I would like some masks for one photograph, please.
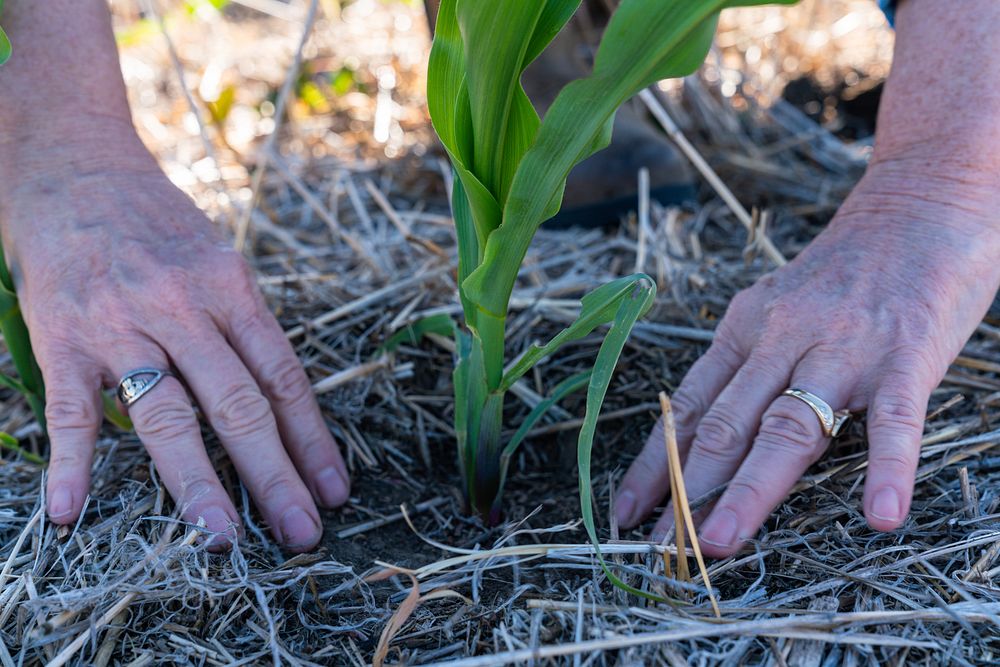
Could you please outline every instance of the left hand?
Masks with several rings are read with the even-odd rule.
[[[864,488],[864,514],[876,530],[892,530],[903,524],[909,509],[927,404],[931,393],[986,312],[1000,284],[1000,229],[995,226],[998,194],[976,182],[963,183],[959,177],[931,175],[921,179],[906,162],[874,164],[831,223],[796,259],[736,296],[717,329],[713,345],[689,371],[674,396],[678,440],[689,499],[695,499],[728,481],[725,491],[699,529],[704,552],[721,558],[735,554],[828,446],[817,415],[802,400],[780,395],[788,386],[804,389],[825,400],[833,409],[868,410],[869,465]],[[668,495],[669,485],[662,425],[658,426],[625,477],[615,503],[620,525],[632,528]],[[653,539],[661,540],[673,523],[669,507],[653,530]]]

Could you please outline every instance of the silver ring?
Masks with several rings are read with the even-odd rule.
[[[816,414],[819,419],[824,436],[828,438],[834,438],[840,435],[851,419],[851,413],[847,410],[834,411],[830,405],[811,392],[796,388],[788,388],[782,394],[793,397],[805,402]]]
[[[126,407],[130,406],[153,389],[164,377],[173,376],[170,371],[152,368],[139,368],[125,374],[120,380],[117,387],[117,395],[119,399]]]

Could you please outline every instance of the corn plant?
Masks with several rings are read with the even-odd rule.
[[[441,0],[429,65],[427,101],[434,127],[449,156],[453,169],[452,207],[458,245],[459,294],[465,326],[455,329],[457,356],[454,372],[455,428],[464,488],[471,506],[496,522],[509,460],[529,430],[550,406],[573,390],[588,384],[585,418],[577,440],[581,506],[585,525],[600,557],[591,501],[590,458],[598,415],[615,368],[633,325],[650,309],[656,293],[652,280],[641,274],[619,278],[582,298],[579,317],[549,342],[529,348],[510,364],[505,364],[504,339],[509,300],[522,262],[539,224],[559,211],[568,173],[579,162],[609,144],[615,110],[641,89],[665,78],[685,75],[698,68],[709,48],[720,10],[728,6],[762,4],[751,0],[622,0],[606,28],[590,75],[567,84],[541,120],[519,82],[524,71],[572,17],[582,0]],[[507,443],[502,440],[502,416],[505,394],[523,375],[567,343],[578,340],[604,325],[610,325],[591,371],[564,380],[525,420]],[[629,588],[605,568],[615,585]]]

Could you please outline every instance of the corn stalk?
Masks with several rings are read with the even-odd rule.
[[[685,75],[698,68],[710,46],[720,10],[728,6],[763,4],[752,0],[622,0],[607,26],[590,75],[566,85],[541,121],[521,85],[520,77],[576,12],[581,0],[441,0],[429,65],[428,104],[435,130],[448,153],[454,172],[452,207],[459,252],[459,293],[466,326],[456,329],[455,424],[463,483],[470,505],[496,522],[508,462],[530,426],[557,400],[576,388],[588,385],[586,412],[578,443],[581,506],[586,527],[600,557],[591,502],[590,455],[598,416],[617,362],[635,322],[649,310],[656,294],[652,280],[641,274],[620,278],[582,298],[579,318],[545,345],[533,346],[505,370],[504,339],[509,300],[524,257],[540,224],[559,211],[568,173],[578,163],[609,144],[615,111],[634,94],[662,79]],[[516,380],[564,345],[610,325],[591,372],[566,380],[526,419],[508,444],[501,441],[504,396]],[[628,587],[604,567],[607,574],[618,586]]]

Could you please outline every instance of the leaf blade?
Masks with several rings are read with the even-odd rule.
[[[623,299],[628,298],[632,291],[642,282],[651,280],[644,274],[636,274],[617,279],[598,288],[584,296],[581,300],[580,316],[544,345],[532,344],[504,375],[500,386],[502,390],[507,390],[521,377],[540,361],[557,351],[562,345],[582,338],[588,335],[599,326],[613,321]]]
[[[626,583],[611,571],[602,555],[593,512],[591,470],[592,449],[598,419],[612,376],[630,332],[643,312],[649,308],[655,295],[655,288],[650,281],[646,286],[622,301],[616,314],[612,327],[600,348],[588,391],[585,418],[578,437],[578,471],[581,508],[584,525],[593,546],[600,566],[612,584],[632,594],[656,601],[675,602],[636,588]]]

